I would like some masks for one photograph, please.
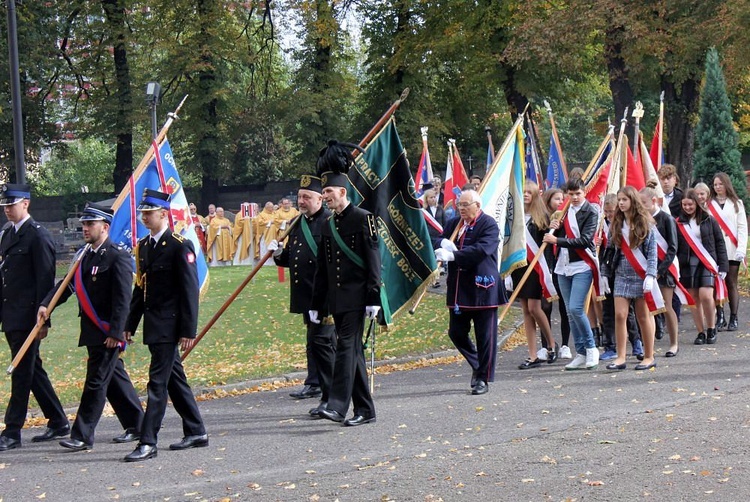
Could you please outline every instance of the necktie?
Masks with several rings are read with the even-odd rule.
[[[152,250],[156,249],[157,244],[157,240],[155,238],[151,238],[150,240],[151,248]]]

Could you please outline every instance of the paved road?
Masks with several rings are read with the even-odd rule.
[[[750,444],[748,440],[750,389],[748,378],[749,324],[743,321],[739,332],[719,335],[718,345],[694,347],[692,321],[687,314],[683,319],[682,349],[674,360],[660,357],[668,349],[666,339],[658,342],[658,366],[654,371],[610,373],[603,369],[565,373],[562,362],[523,372],[514,368],[525,356],[524,346],[499,355],[497,379],[486,396],[468,394],[469,371],[464,363],[451,363],[376,376],[377,424],[353,428],[304,417],[313,402],[291,400],[286,389],[233,396],[199,403],[210,433],[210,447],[182,452],[169,452],[165,446],[181,437],[179,418],[170,407],[161,436],[159,457],[143,463],[126,464],[119,461],[133,446],[108,444],[107,439],[120,432],[115,418],[104,418],[97,431],[99,440],[92,452],[68,453],[55,444],[24,443],[24,448],[0,454],[0,500],[96,501],[113,499],[186,501],[205,500],[357,501],[548,500],[678,500],[741,501],[750,500]],[[744,298],[742,320],[750,319],[750,307]],[[23,431],[27,440],[34,432]]]

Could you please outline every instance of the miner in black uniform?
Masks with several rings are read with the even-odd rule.
[[[333,380],[326,409],[320,409],[318,413],[324,418],[350,426],[354,426],[375,422],[376,417],[374,405],[368,386],[362,338],[365,316],[374,320],[380,309],[380,272],[381,264],[378,248],[378,238],[375,220],[372,214],[352,204],[347,197],[348,178],[346,173],[353,162],[349,146],[331,141],[328,147],[322,151],[318,163],[323,189],[323,199],[334,214],[323,224],[322,243],[318,255],[310,316],[311,322],[318,322],[327,313],[333,315],[338,339]],[[353,418],[344,420],[351,401],[353,405]]]
[[[120,353],[126,346],[123,332],[131,298],[132,276],[132,265],[129,253],[116,247],[110,240],[108,234],[113,215],[113,210],[89,202],[79,218],[82,224],[84,241],[91,246],[80,250],[85,254],[81,258],[73,279],[58,299],[58,305],[64,303],[75,292],[79,305],[80,327],[79,346],[87,347],[88,356],[85,382],[76,418],[69,439],[61,440],[60,445],[75,451],[91,449],[94,442],[94,430],[101,416],[108,396],[115,412],[126,430],[124,434],[115,438],[115,442],[121,442],[128,434],[137,436],[144,413],[137,394],[120,358]],[[47,320],[47,307],[61,285],[59,282],[47,295],[38,310],[39,323]]]
[[[301,213],[300,219],[288,236],[288,243],[285,247],[274,239],[267,248],[274,251],[274,260],[277,266],[288,267],[291,273],[290,292],[290,312],[303,314],[303,320],[307,327],[307,339],[306,348],[308,368],[308,379],[302,391],[291,396],[299,398],[306,397],[315,389],[307,383],[311,381],[317,382],[322,392],[320,405],[308,411],[312,417],[318,417],[319,408],[326,408],[333,376],[333,370],[335,357],[336,335],[332,320],[328,317],[321,319],[321,323],[311,323],[308,312],[313,290],[313,281],[323,227],[331,213],[322,203],[322,189],[320,178],[308,174],[301,177],[298,193],[298,207]]]
[[[208,437],[197,404],[185,375],[178,349],[187,350],[194,346],[197,329],[199,287],[195,252],[191,242],[180,235],[170,231],[168,222],[169,206],[169,195],[155,190],[146,189],[139,208],[143,222],[150,234],[138,242],[136,253],[137,272],[129,314],[125,324],[125,337],[128,342],[143,316],[143,338],[151,354],[147,390],[148,402],[141,430],[140,442],[133,452],[124,458],[128,462],[145,460],[157,456],[157,434],[166,411],[168,397],[172,401],[174,408],[182,418],[184,438],[181,442],[170,445],[171,450],[208,446]]]
[[[0,235],[0,272],[2,279],[0,310],[0,320],[13,357],[17,354],[29,334],[37,324],[36,312],[45,295],[54,284],[55,272],[55,255],[54,244],[48,232],[31,218],[28,211],[30,200],[30,186],[25,184],[5,184],[0,190],[0,203],[8,220]],[[44,325],[11,376],[11,396],[5,414],[5,428],[0,436],[0,452],[21,447],[21,429],[25,422],[30,394],[33,393],[44,415],[48,420],[48,426],[44,433],[32,438],[33,442],[47,441],[68,435],[70,431],[69,423],[59,400],[43,367],[39,352],[40,340],[46,337],[48,326]]]

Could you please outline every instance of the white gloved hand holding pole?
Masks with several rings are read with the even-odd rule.
[[[308,313],[310,320],[313,324],[320,324],[319,316],[319,312],[316,310],[309,310]]]
[[[377,315],[381,308],[380,306],[366,306],[366,317],[369,319],[373,319],[377,317]]]

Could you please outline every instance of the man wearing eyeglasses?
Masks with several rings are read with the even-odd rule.
[[[437,260],[448,264],[448,273],[446,302],[449,309],[449,338],[472,367],[471,390],[473,396],[488,393],[488,383],[494,381],[497,339],[497,308],[505,299],[505,292],[499,279],[498,264],[499,230],[495,220],[481,210],[481,198],[475,190],[466,190],[461,195],[457,205],[459,216],[448,222],[442,235],[432,240]],[[470,329],[473,321],[476,344],[470,339]],[[457,227],[455,241],[450,239]]]

